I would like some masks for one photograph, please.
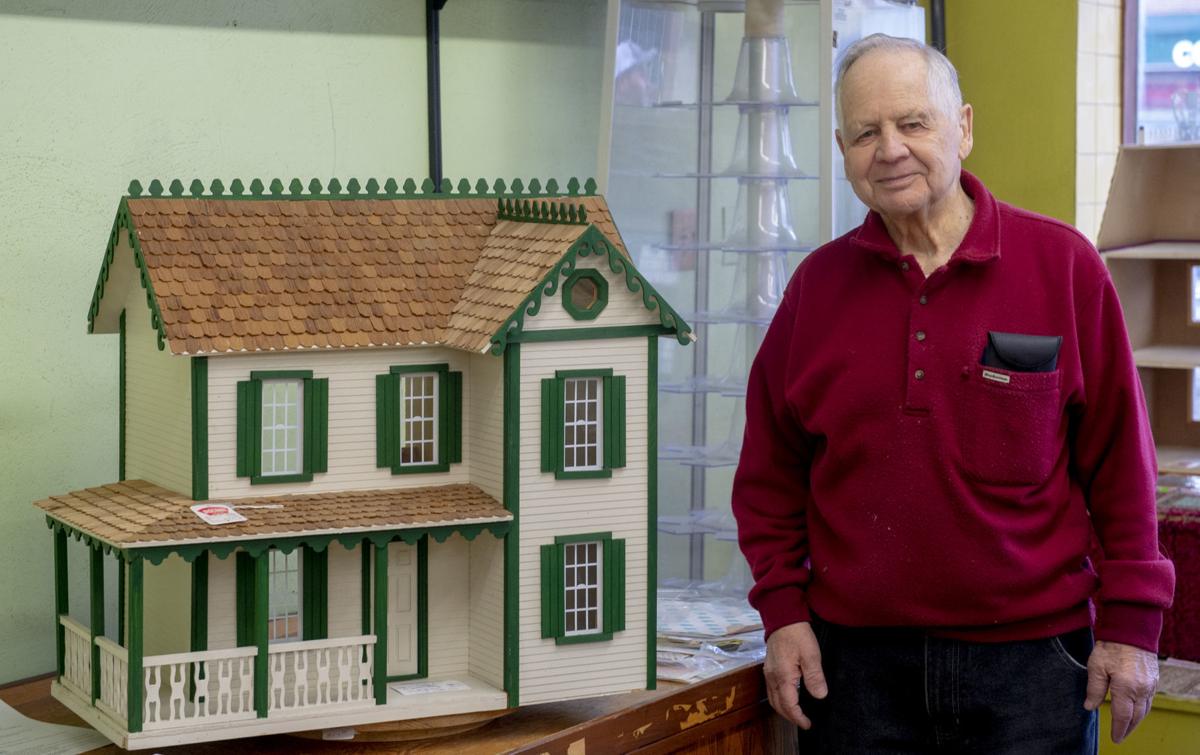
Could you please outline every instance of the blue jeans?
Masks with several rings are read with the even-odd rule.
[[[829,692],[825,700],[815,701],[801,687],[800,706],[814,723],[810,731],[799,731],[799,753],[830,755],[880,753],[946,753],[1012,755],[1095,755],[1098,744],[1098,714],[1084,710],[1087,678],[1086,663],[1094,641],[1089,627],[1046,639],[1000,643],[978,643],[933,637],[916,630],[848,628],[813,618],[813,627],[820,645]]]

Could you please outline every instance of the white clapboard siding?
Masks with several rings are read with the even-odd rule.
[[[386,373],[392,365],[448,363],[451,370],[464,372],[463,421],[464,437],[468,437],[471,424],[471,382],[467,373],[469,353],[438,347],[416,347],[401,349],[323,350],[212,356],[209,361],[209,496],[213,499],[438,485],[469,482],[471,443],[464,443],[462,464],[454,464],[445,473],[392,475],[389,468],[376,468],[375,375]],[[314,378],[329,379],[328,472],[315,475],[312,482],[251,486],[249,479],[236,477],[237,382],[248,379],[252,370],[312,370]]]
[[[520,577],[520,701],[522,705],[644,688],[646,679],[647,485],[647,394],[648,338],[624,338],[591,341],[523,344],[521,351],[521,400]],[[626,376],[626,464],[607,479],[559,480],[540,471],[540,381],[566,366],[571,369],[612,368],[614,374]],[[607,642],[560,645],[540,637],[540,546],[554,541],[556,536],[591,532],[611,532],[613,537],[626,539],[626,629]]]
[[[482,533],[470,543],[470,620],[469,669],[470,675],[498,688],[503,688],[503,541],[486,533]]]
[[[363,631],[361,610],[362,602],[362,567],[361,544],[349,549],[335,541],[328,544],[328,591],[327,626],[329,638],[354,637],[369,633]]]
[[[144,289],[133,279],[135,267],[126,241],[122,241],[115,255],[110,281],[119,279],[116,289],[123,291],[126,316],[126,479],[144,479],[187,496],[191,493],[191,370],[189,357],[172,355],[168,350],[158,351],[156,331],[151,327],[151,315]],[[112,296],[117,291],[106,288]]]
[[[642,297],[642,291],[630,292],[626,285],[624,273],[614,274],[606,261],[593,257],[588,257],[580,260],[575,269],[591,268],[601,270],[608,282],[608,302],[597,318],[590,320],[576,320],[562,305],[563,288],[561,284],[553,297],[543,299],[541,308],[537,315],[524,321],[524,329],[529,330],[640,325],[654,325],[660,323],[657,309],[653,311],[646,309]],[[565,277],[559,283],[565,283]]]
[[[208,567],[208,644],[206,650],[230,649],[237,646],[236,627],[236,553],[231,553],[223,560],[210,553]]]
[[[497,500],[502,502],[503,490],[502,464],[503,460],[503,362],[501,358],[490,354],[476,354],[470,356],[469,369],[464,381],[470,383],[464,392],[470,396],[470,406],[465,413],[463,433],[464,441],[464,459],[470,452],[470,481]]]
[[[186,652],[190,651],[191,579],[191,565],[173,553],[157,566],[145,561],[143,576],[143,653],[147,656]]]
[[[428,546],[427,582],[428,618],[427,624],[428,640],[428,672],[431,677],[465,675],[468,670],[468,652],[470,615],[469,610],[469,553],[467,541],[459,535],[453,535],[441,544],[431,540]],[[490,538],[491,534],[481,533],[477,538]]]

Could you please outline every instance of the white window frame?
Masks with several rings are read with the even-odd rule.
[[[289,555],[273,548],[268,551],[268,639],[269,643],[295,642],[303,639],[303,571],[301,563],[301,548],[296,548]],[[288,577],[294,574],[295,579],[295,611],[293,612],[280,605],[280,599],[291,591],[287,589]],[[290,633],[285,630],[292,615],[296,616],[295,633]],[[281,634],[277,633],[277,628],[282,620],[285,631]],[[277,584],[281,578],[283,582],[282,588],[277,590]]]
[[[564,472],[596,471],[604,468],[604,424],[603,420],[604,400],[603,392],[604,378],[599,376],[593,377],[569,377],[563,379],[563,434],[562,467]],[[590,464],[578,464],[580,453],[586,460],[587,452],[594,448],[595,454],[595,462]],[[583,399],[579,399],[578,386],[586,385],[590,388],[594,387],[595,395],[586,395]],[[594,442],[586,440],[579,442],[579,438],[586,436],[588,428],[594,424],[596,430]],[[581,420],[579,410],[593,404],[595,410],[594,419],[588,419],[586,409]],[[571,407],[575,408],[574,419],[569,418]],[[573,390],[575,398],[570,398]]]
[[[590,540],[581,542],[563,543],[562,548],[564,593],[563,598],[563,636],[568,637],[599,634],[604,632],[603,601],[604,574],[603,570],[604,550],[603,540]],[[589,547],[594,549],[594,563],[587,551]],[[588,570],[594,568],[594,580],[588,578]],[[580,618],[586,619],[582,623],[591,625],[580,628]],[[573,618],[575,629],[568,628]],[[592,594],[595,598],[594,605],[590,599]],[[578,561],[581,554],[584,560]]]
[[[439,443],[440,429],[439,425],[440,391],[440,375],[436,372],[421,372],[417,373],[402,373],[400,377],[399,398],[399,465],[405,467],[435,465],[439,463]],[[419,398],[408,394],[410,381],[427,380],[432,389],[432,394],[422,394]],[[431,437],[414,440],[409,437],[409,428],[420,423],[428,423],[428,427],[432,428]],[[430,400],[431,415],[409,416],[409,408],[412,402]],[[422,459],[404,461],[406,449],[422,449]],[[425,449],[429,452],[430,458],[424,458]]]
[[[260,476],[265,477],[290,476],[304,473],[304,379],[280,378],[278,379],[263,379],[262,384],[262,409],[260,433],[262,434],[260,454]],[[293,427],[285,421],[287,409],[291,406],[291,402],[277,403],[276,389],[286,385],[295,385],[296,392],[295,459],[295,468],[280,469],[275,462],[281,456],[285,459],[293,449],[289,448],[286,438]],[[280,432],[284,434],[283,448],[279,448],[275,442]],[[281,424],[277,421],[280,410],[284,412],[284,420]],[[266,443],[267,430],[270,430],[271,444]],[[272,421],[268,422],[268,411]]]

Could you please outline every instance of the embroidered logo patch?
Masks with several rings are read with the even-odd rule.
[[[998,383],[1007,384],[1011,382],[1011,376],[986,369],[982,371],[982,377],[984,378]]]

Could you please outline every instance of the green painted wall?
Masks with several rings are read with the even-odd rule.
[[[975,110],[975,150],[964,166],[981,178],[997,198],[1072,223],[1075,215],[1075,104],[1077,36],[1077,2],[1070,0],[946,0],[947,53],[959,72],[964,98]]]
[[[53,666],[52,538],[30,502],[53,494],[112,481],[117,475],[117,336],[86,335],[87,308],[119,196],[131,178],[281,177],[422,176],[426,171],[424,0],[209,0],[204,3],[152,0],[0,0],[0,109],[5,115],[0,151],[0,203],[11,222],[0,243],[7,271],[0,283],[0,335],[5,369],[0,398],[0,550],[0,683],[49,671]],[[586,176],[596,172],[605,16],[605,0],[450,0],[442,17],[444,152],[449,177]]]

